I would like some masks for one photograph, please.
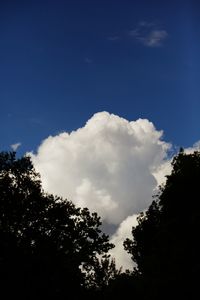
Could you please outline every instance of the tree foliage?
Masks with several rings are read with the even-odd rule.
[[[90,213],[87,208],[82,209],[75,207],[73,203],[58,197],[44,193],[42,189],[39,175],[35,171],[28,156],[17,159],[15,153],[0,152],[0,279],[1,293],[5,292],[4,298],[10,299],[19,295],[21,299],[78,299],[82,296],[87,296],[88,299],[120,299],[129,292],[141,299],[167,299],[171,297],[195,299],[198,294],[198,281],[200,269],[199,253],[200,219],[200,152],[185,154],[183,150],[172,161],[172,173],[167,177],[166,184],[160,187],[159,192],[146,212],[141,213],[138,218],[138,225],[132,229],[132,239],[127,239],[124,243],[125,248],[131,255],[137,266],[133,272],[122,273],[121,270],[117,270],[114,262],[107,253],[114,246],[109,243],[108,237],[99,230],[101,223],[99,216],[95,213]]]
[[[148,209],[145,213],[141,213],[138,219],[139,224],[132,231],[133,239],[127,239],[124,243],[125,249],[132,255],[132,259],[138,264],[134,274],[138,274],[143,284],[143,290],[142,294],[144,298],[167,299],[172,296],[185,297],[188,299],[196,299],[196,293],[199,293],[198,288],[198,280],[200,269],[200,261],[199,257],[200,249],[199,243],[200,227],[200,152],[195,152],[191,154],[185,154],[182,149],[179,154],[173,159],[171,175],[167,176],[166,184],[160,188],[160,191]]]
[[[76,208],[72,202],[44,193],[41,186],[40,177],[35,171],[29,157],[23,157],[17,160],[15,152],[0,152],[0,278],[1,291],[6,293],[6,300],[20,295],[20,299],[66,299],[67,295],[71,294],[70,299],[77,299],[78,295],[84,291],[87,273],[97,265],[97,256],[106,254],[113,246],[108,240],[108,236],[102,233],[99,227],[101,225],[100,218],[95,212],[91,214],[87,208],[82,209]],[[82,272],[85,267],[86,272]]]
[[[109,285],[111,281],[118,277],[121,273],[121,269],[117,270],[114,258],[110,259],[110,256],[107,254],[100,258],[96,258],[92,268],[88,267],[90,268],[86,274],[86,281],[88,289],[96,290],[101,291],[105,289]],[[85,269],[87,270],[87,266]]]

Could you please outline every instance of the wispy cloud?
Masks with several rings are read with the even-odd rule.
[[[154,22],[142,21],[140,21],[134,28],[125,32],[114,34],[107,37],[107,40],[113,42],[121,40],[126,40],[127,38],[127,34],[128,32],[128,37],[133,39],[134,40],[147,47],[157,47],[162,46],[164,42],[167,38],[168,36],[168,32],[164,29],[159,26]]]
[[[139,23],[138,23],[137,27],[129,31],[129,36],[130,36],[144,45],[144,46],[149,47],[157,47],[161,46],[168,36],[168,35],[167,31],[159,28],[153,23],[143,21]]]
[[[140,21],[138,24],[139,26],[144,27],[151,27],[155,26],[155,23],[154,22]]]
[[[168,35],[166,31],[164,30],[151,30],[148,35],[144,36],[139,36],[138,39],[139,40],[146,46],[151,47],[156,47],[161,46],[163,42],[167,37]]]
[[[85,57],[84,62],[88,64],[94,63],[93,62],[93,60],[91,58]]]
[[[44,124],[44,119],[43,121],[40,117],[34,116],[36,117],[31,117],[28,121],[33,125],[39,126]]]
[[[21,145],[21,143],[19,142],[14,144],[13,144],[10,146],[13,151],[16,151]]]
[[[120,36],[116,35],[114,36],[110,36],[106,38],[110,41],[116,41],[120,39]]]

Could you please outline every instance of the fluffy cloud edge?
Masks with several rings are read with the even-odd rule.
[[[37,153],[30,153],[34,165],[41,176],[43,186],[46,191],[59,195],[65,198],[69,195],[68,199],[73,201],[77,206],[87,207],[92,211],[97,211],[102,218],[104,223],[118,228],[110,239],[116,246],[110,253],[116,257],[117,266],[126,269],[132,269],[134,265],[128,253],[126,253],[123,247],[123,242],[126,238],[131,237],[131,228],[137,224],[136,219],[138,214],[148,208],[152,200],[153,193],[159,185],[165,182],[165,176],[171,172],[171,160],[168,156],[168,151],[173,145],[162,140],[163,131],[157,131],[152,122],[146,119],[139,119],[135,121],[129,121],[116,115],[105,112],[100,112],[95,114],[88,120],[84,126],[70,133],[65,132],[55,136],[50,136],[42,142],[38,149]],[[185,149],[186,154],[200,149],[200,142],[197,142],[193,147]]]

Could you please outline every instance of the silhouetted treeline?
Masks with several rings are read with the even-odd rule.
[[[94,286],[95,278],[90,276],[98,265],[105,265],[98,279],[99,283],[99,287],[104,284],[104,275],[110,267],[110,265],[105,262],[109,260],[106,254],[113,246],[108,240],[108,236],[102,234],[99,228],[101,224],[100,219],[96,213],[91,214],[87,208],[84,209],[76,208],[72,202],[44,193],[41,187],[40,177],[35,171],[29,157],[24,157],[20,159],[16,159],[15,153],[2,152],[0,155],[0,289],[3,299],[11,299],[15,298],[24,299],[77,299]],[[103,255],[103,258],[99,261],[97,255]],[[111,265],[112,270],[115,274],[115,266]]]
[[[77,299],[81,298],[94,299],[122,299],[130,294],[133,299],[169,299],[169,297],[191,299],[198,298],[199,291],[198,287],[200,266],[199,258],[200,252],[199,240],[200,232],[200,152],[185,154],[182,149],[172,162],[172,173],[167,178],[166,184],[160,187],[159,192],[146,212],[141,213],[138,218],[139,225],[132,229],[132,239],[125,239],[124,246],[137,266],[133,271],[123,273],[116,269],[115,263],[107,253],[114,246],[108,241],[108,236],[102,233],[99,228],[101,224],[100,219],[96,213],[90,213],[88,209],[76,208],[72,202],[44,193],[41,187],[40,177],[35,171],[29,157],[17,159],[14,152],[0,152],[0,294],[1,299],[12,299],[17,297],[21,299]]]
[[[126,249],[132,256],[133,261],[137,263],[137,268],[133,274],[141,283],[140,298],[149,299],[167,299],[172,298],[183,299],[197,299],[199,294],[200,251],[199,236],[200,238],[200,152],[195,152],[191,154],[187,154],[181,149],[180,153],[173,159],[171,175],[167,176],[166,184],[160,188],[159,192],[150,206],[146,213],[141,213],[138,219],[139,225],[132,230],[133,239],[127,239],[124,244]]]

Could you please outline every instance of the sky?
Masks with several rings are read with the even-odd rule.
[[[83,126],[88,119],[96,112],[105,111],[119,115],[131,121],[140,118],[146,118],[153,122],[159,130],[164,130],[166,140],[180,146],[191,146],[199,137],[200,86],[199,81],[200,62],[199,58],[200,46],[200,6],[199,1],[160,1],[92,0],[24,1],[1,0],[0,5],[0,101],[1,105],[0,116],[1,127],[0,136],[1,149],[8,149],[11,144],[21,143],[21,152],[36,150],[41,140],[51,134],[56,134],[62,131],[71,131]]]
[[[169,170],[169,153],[180,147],[191,148],[200,140],[200,81],[200,3],[196,0],[153,1],[137,0],[56,0],[24,1],[0,0],[0,150],[17,150],[18,154],[30,153],[35,167],[41,173],[43,186],[48,191],[72,199],[77,205],[86,206],[102,215],[104,229],[112,235],[111,239],[117,243],[126,235],[130,235],[131,225],[136,223],[136,215],[150,205],[152,193]],[[114,251],[124,265],[129,266],[130,262],[123,252],[121,243]]]

